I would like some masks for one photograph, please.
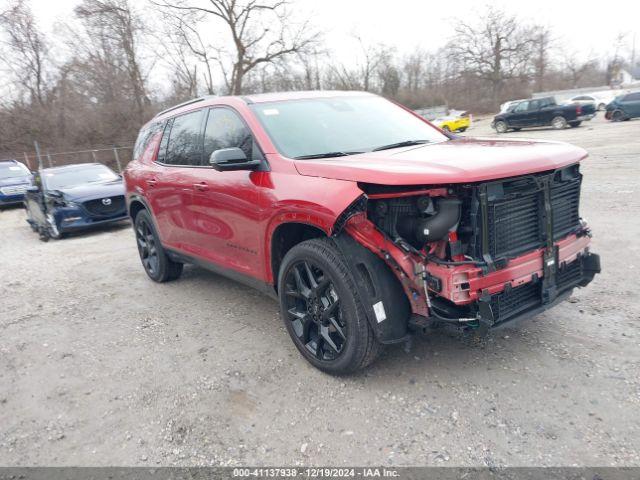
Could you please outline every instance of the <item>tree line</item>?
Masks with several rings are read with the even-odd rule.
[[[323,89],[364,90],[381,94],[416,109],[441,104],[478,113],[494,112],[504,100],[526,97],[535,91],[607,84],[613,72],[623,63],[624,37],[620,36],[609,58],[583,57],[563,47],[550,28],[525,22],[507,12],[489,6],[471,21],[460,19],[451,22],[451,38],[444,47],[433,50],[418,48],[410,54],[401,54],[391,45],[370,42],[354,36],[356,49],[348,62],[336,62],[334,52],[328,51],[318,27],[309,20],[297,17],[294,0],[151,0],[143,7],[131,0],[79,0],[69,21],[56,27],[56,35],[46,35],[38,24],[27,0],[14,0],[0,12],[0,69],[5,80],[0,102],[0,157],[18,156],[21,152],[32,151],[35,139],[52,151],[132,144],[141,125],[162,108],[203,94],[232,95],[274,91]]]

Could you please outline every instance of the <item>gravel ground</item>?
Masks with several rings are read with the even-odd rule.
[[[281,323],[274,301],[238,284],[198,268],[188,267],[181,281],[158,286],[147,279],[138,260],[132,232],[127,225],[42,244],[28,228],[22,209],[0,210],[2,248],[0,256],[0,465],[9,465],[363,465],[520,466],[554,465],[640,466],[640,298],[635,284],[640,251],[640,120],[614,124],[597,119],[579,128],[557,131],[547,129],[507,134],[505,138],[529,137],[565,140],[589,149],[591,156],[583,165],[584,181],[582,211],[594,230],[594,250],[601,254],[604,272],[565,303],[533,319],[495,333],[482,342],[447,330],[416,340],[409,354],[400,347],[389,348],[376,364],[360,374],[339,379],[320,373],[301,359]],[[480,121],[467,135],[489,135],[488,121]]]

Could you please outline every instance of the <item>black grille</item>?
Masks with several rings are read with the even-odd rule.
[[[538,248],[542,242],[542,232],[539,213],[540,205],[540,196],[538,192],[534,192],[513,199],[490,203],[488,207],[489,248],[492,257],[507,257]]]
[[[114,196],[112,197],[107,197],[100,199],[90,200],[83,203],[83,206],[88,213],[93,217],[113,217],[126,214],[126,209],[124,196]]]
[[[551,200],[553,216],[553,222],[554,240],[564,237],[579,226],[580,179],[578,178],[573,180],[565,182],[554,182],[551,187]]]
[[[576,284],[580,281],[583,275],[582,266],[582,261],[578,260],[574,260],[574,261],[566,265],[562,268],[557,270],[556,275],[556,281],[559,289],[567,288]]]
[[[541,304],[540,283],[530,282],[521,286],[507,290],[492,296],[491,301],[491,307],[494,317],[495,323],[499,323],[507,320],[525,311],[530,310]]]
[[[463,222],[463,232],[466,225],[468,231],[473,232],[468,243],[469,247],[468,254],[476,258],[482,258],[487,252],[494,261],[511,258],[544,247],[546,243],[546,227],[545,194],[548,184],[552,217],[553,240],[557,240],[580,228],[579,207],[581,177],[575,165],[562,171],[513,178],[502,181],[483,184],[473,187],[476,191],[466,203],[467,211],[471,212],[469,220]],[[486,251],[483,247],[482,191],[486,192]]]

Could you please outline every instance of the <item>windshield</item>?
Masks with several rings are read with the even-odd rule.
[[[0,179],[16,178],[23,177],[30,175],[30,171],[23,165],[19,163],[12,163],[10,164],[0,164]]]
[[[363,97],[348,97],[322,98],[254,104],[252,107],[274,144],[283,155],[292,158],[326,156],[336,156],[373,151],[382,147],[400,144],[404,145],[443,142],[449,138],[424,121],[389,101],[377,96],[365,96]]]
[[[76,186],[91,183],[105,183],[120,179],[114,172],[104,165],[88,165],[86,167],[55,171],[47,171],[43,172],[47,189],[54,190]]]

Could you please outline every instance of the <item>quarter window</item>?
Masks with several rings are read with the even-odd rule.
[[[168,139],[166,145],[166,154],[163,162],[159,156],[158,161],[168,164],[173,165],[182,165],[189,166],[202,164],[202,154],[201,131],[202,121],[204,110],[193,112],[173,118],[172,125],[167,125],[160,148],[162,149],[168,132]]]
[[[250,130],[235,112],[227,108],[212,108],[209,112],[204,138],[204,154],[203,159],[206,165],[212,153],[217,150],[221,149],[237,147],[243,150],[248,159],[256,159],[255,155],[259,155],[257,147],[254,144],[253,138]]]

